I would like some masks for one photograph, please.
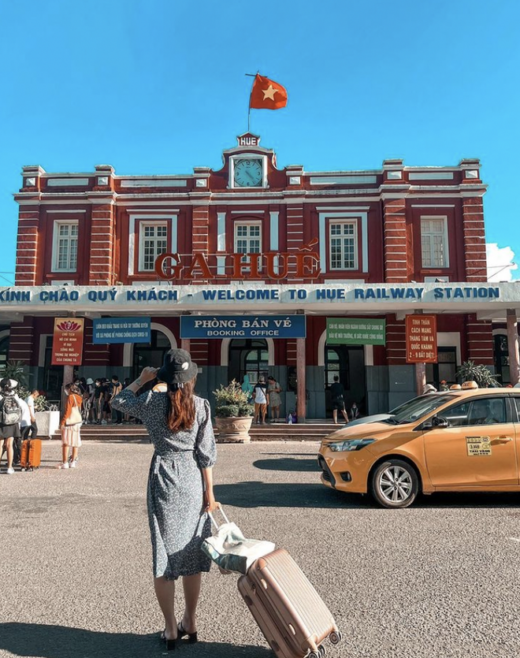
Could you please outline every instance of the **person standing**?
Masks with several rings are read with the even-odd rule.
[[[215,510],[219,505],[214,499],[212,469],[216,460],[216,448],[209,402],[194,395],[197,367],[186,350],[172,349],[165,356],[164,363],[158,374],[155,368],[145,367],[137,379],[113,399],[113,408],[141,419],[145,424],[155,448],[149,473],[147,501],[149,522],[153,549],[153,569],[155,593],[165,621],[165,629],[161,637],[166,643],[168,650],[175,648],[177,639],[187,636],[192,643],[197,641],[196,610],[201,586],[201,574],[210,570],[211,561],[201,550],[202,541],[211,535],[211,524],[207,513]],[[174,603],[176,579],[183,577],[185,608],[182,620],[177,624]],[[167,383],[167,392],[148,391],[137,397],[136,393],[145,384],[154,380],[157,374],[159,381]]]
[[[279,384],[273,376],[268,376],[268,386],[267,390],[269,397],[269,412],[271,420],[280,420],[280,411],[281,399],[280,395],[281,391],[281,388]]]
[[[102,383],[101,379],[96,379],[95,381],[93,398],[94,404],[94,416],[96,424],[101,424],[103,416],[103,394]]]
[[[265,424],[265,421],[267,412],[267,408],[269,404],[269,396],[263,376],[260,376],[253,390],[253,395],[255,406],[254,422],[257,424]]]
[[[20,438],[20,423],[22,415],[22,411],[19,399],[15,392],[18,382],[12,379],[4,378],[0,381],[0,439],[1,449],[0,453],[1,455],[5,446],[7,453],[7,474],[14,474],[13,462],[14,456],[14,440]]]
[[[333,382],[330,387],[332,403],[333,414],[333,418],[334,424],[338,424],[337,418],[338,410],[340,410],[344,418],[346,424],[349,422],[348,415],[345,409],[344,393],[344,389],[343,385],[339,381],[339,377],[336,375]]]
[[[22,439],[26,439],[29,438],[33,439],[37,438],[38,432],[35,413],[35,401],[39,396],[39,390],[34,389],[29,396],[25,399],[29,412],[29,417],[30,423],[24,427],[24,431],[22,431]]]
[[[114,399],[122,390],[122,385],[117,375],[113,375],[112,378],[110,394],[110,413],[112,413],[112,403]],[[114,409],[116,414],[116,425],[122,425],[123,415],[121,411]]]
[[[62,469],[75,468],[77,464],[78,455],[81,444],[80,430],[82,422],[81,409],[82,397],[80,388],[74,384],[70,384],[64,387],[67,398],[65,412],[60,422],[62,442],[62,462],[58,467]]]

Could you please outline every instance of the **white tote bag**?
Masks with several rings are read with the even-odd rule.
[[[205,540],[202,545],[203,552],[224,572],[233,572],[245,574],[254,561],[270,553],[275,550],[275,544],[271,542],[246,538],[236,524],[229,521],[222,509],[219,508],[226,522],[219,526],[211,513],[209,515],[213,524],[217,530],[217,534]]]

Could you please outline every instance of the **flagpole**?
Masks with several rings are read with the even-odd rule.
[[[251,89],[249,101],[248,106],[248,132],[250,132],[250,116],[251,104],[250,106],[251,100],[251,96],[254,85],[254,81]],[[244,74],[248,77],[252,77],[255,78],[258,73],[256,74]]]

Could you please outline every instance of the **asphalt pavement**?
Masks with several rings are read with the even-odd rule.
[[[405,510],[382,510],[363,497],[341,495],[320,485],[316,460],[317,444],[301,442],[219,446],[219,459],[215,470],[216,496],[247,536],[269,539],[289,550],[326,601],[345,637],[339,647],[326,646],[330,658],[491,658],[520,656],[520,577],[520,495],[440,495],[422,498],[415,507]],[[162,619],[153,593],[145,492],[152,447],[146,443],[85,443],[77,470],[58,471],[59,443],[46,441],[40,471],[0,476],[0,655],[45,658],[131,658],[167,655],[158,639]],[[236,589],[236,577],[213,570],[204,578],[198,625],[200,641],[196,646],[183,644],[175,654],[192,658],[272,658],[272,654]],[[181,591],[177,605],[182,615]]]

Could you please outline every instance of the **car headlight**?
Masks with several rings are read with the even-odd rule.
[[[329,443],[328,446],[333,452],[337,452],[356,451],[361,449],[369,445],[375,441],[375,439],[367,438],[362,439],[352,439]]]

